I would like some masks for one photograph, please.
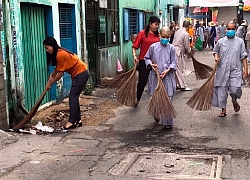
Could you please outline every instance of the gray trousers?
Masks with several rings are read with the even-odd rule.
[[[75,76],[72,81],[72,84],[69,95],[69,103],[70,111],[69,122],[73,124],[80,121],[81,119],[81,115],[79,101],[79,97],[85,86],[88,80],[89,76],[89,72],[87,70]]]
[[[232,102],[237,102],[237,99],[241,99],[240,98],[242,94],[242,90],[241,87],[235,87],[229,86],[223,87],[219,86],[221,87],[214,87],[214,89],[212,99],[212,106],[221,108],[226,108],[227,103],[228,93],[229,93],[232,99]]]

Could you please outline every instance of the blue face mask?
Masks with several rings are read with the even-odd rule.
[[[165,46],[166,45],[169,43],[170,39],[168,38],[161,38],[160,40],[161,44]]]
[[[235,30],[227,30],[226,32],[226,36],[229,38],[233,38],[235,35]]]

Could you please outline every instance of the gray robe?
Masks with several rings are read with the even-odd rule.
[[[151,68],[150,64],[152,63],[157,64],[158,69],[159,73],[161,73],[165,70],[169,68],[173,69],[162,79],[162,80],[167,92],[169,97],[173,96],[176,90],[175,74],[174,73],[176,69],[177,64],[177,60],[176,56],[175,49],[171,44],[166,44],[168,45],[164,46],[159,42],[158,42],[151,45],[144,58],[145,60],[146,66],[147,68]],[[150,88],[148,92],[152,95],[154,93],[157,83],[157,78],[156,73],[152,70],[149,77],[150,87],[149,85]]]
[[[191,51],[189,37],[189,35],[185,28],[181,28],[183,29],[179,29],[175,34],[175,36],[172,44],[173,44],[176,50],[177,58],[177,67],[176,76],[177,84],[179,88],[186,88],[186,85],[184,81],[184,76],[183,76],[185,68],[185,55],[186,53],[190,53]]]
[[[152,44],[148,50],[144,58],[146,65],[147,68],[151,68],[150,64],[152,63],[157,64],[158,70],[160,74],[165,70],[169,68],[172,68],[169,72],[162,80],[169,97],[171,101],[173,96],[176,91],[175,72],[177,64],[177,59],[175,50],[174,46],[168,43],[165,47],[159,42]],[[150,73],[149,80],[149,84],[148,93],[153,94],[157,85],[157,81],[158,82],[156,73],[155,73],[153,69]],[[162,121],[163,125],[173,125],[173,121],[172,119],[168,120],[163,119]]]
[[[241,92],[241,87],[244,83],[243,76],[243,66],[242,61],[247,55],[245,51],[245,47],[244,42],[242,39],[237,37],[231,38],[224,37],[219,40],[215,47],[213,51],[214,54],[219,54],[220,58],[220,62],[218,65],[215,78],[214,85],[214,89],[212,103],[213,106],[222,108],[226,108],[227,96],[229,92],[233,99],[233,95],[234,97],[233,101],[236,101],[236,98],[240,98],[242,93]]]

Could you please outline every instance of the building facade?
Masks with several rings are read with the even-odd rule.
[[[49,74],[53,69],[54,67],[49,66],[47,63],[45,50],[43,46],[43,40],[48,36],[52,36],[57,40],[58,44],[81,56],[82,52],[81,37],[81,22],[80,24],[81,7],[80,0],[3,0],[3,20],[4,28],[1,32],[2,46],[5,64],[4,71],[6,75],[8,108],[10,116],[9,119],[9,124],[26,114],[33,106],[44,90]],[[47,93],[43,101],[43,104],[60,97],[64,97],[68,94],[71,84],[71,80],[69,75],[65,73],[64,77]]]

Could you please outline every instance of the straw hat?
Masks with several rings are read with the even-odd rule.
[[[212,20],[210,23],[210,26],[215,26],[215,24]]]
[[[248,26],[248,22],[246,20],[242,20],[242,24],[240,25],[244,26]]]

